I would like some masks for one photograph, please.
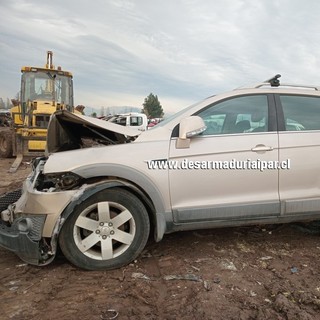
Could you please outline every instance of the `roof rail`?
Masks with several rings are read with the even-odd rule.
[[[261,83],[254,85],[251,87],[248,88],[259,88],[265,86],[278,87],[280,86],[280,82],[279,78],[282,76],[279,74],[278,74],[273,77],[264,81]],[[318,91],[320,90],[320,86],[309,85],[293,84],[288,84],[285,83],[281,84],[281,87],[288,87],[303,88],[312,89]]]

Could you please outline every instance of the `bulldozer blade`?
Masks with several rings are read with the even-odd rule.
[[[15,173],[19,167],[23,159],[23,155],[22,154],[18,154],[15,160],[11,166],[9,170],[10,173]]]

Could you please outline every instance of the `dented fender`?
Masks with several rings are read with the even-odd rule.
[[[152,223],[154,227],[154,237],[156,241],[160,241],[165,233],[165,221],[163,213],[156,213],[153,205],[149,198],[139,189],[134,185],[130,183],[125,181],[115,180],[111,180],[97,183],[92,185],[86,185],[82,186],[81,191],[74,194],[70,202],[57,220],[52,234],[51,241],[51,246],[53,250],[56,250],[58,236],[64,223],[74,211],[77,206],[81,203],[89,198],[93,195],[99,192],[110,188],[119,187],[125,187],[129,189],[142,200],[142,201],[147,208]]]

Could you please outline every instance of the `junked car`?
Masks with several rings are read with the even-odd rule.
[[[279,75],[259,84],[210,97],[179,112],[151,129],[144,132],[61,110],[52,115],[48,130],[47,156],[34,159],[32,172],[24,183],[22,190],[3,195],[0,199],[0,245],[14,252],[23,260],[33,265],[45,265],[53,261],[59,246],[67,259],[78,267],[91,270],[102,270],[122,267],[140,255],[151,233],[158,242],[167,233],[183,230],[259,224],[268,224],[315,220],[320,218],[320,177],[319,168],[320,146],[320,92],[318,87],[295,85],[280,85]]]

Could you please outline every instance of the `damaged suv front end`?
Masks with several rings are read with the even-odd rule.
[[[55,230],[58,230],[60,221],[57,219],[68,203],[77,191],[73,190],[65,192],[62,188],[60,192],[50,192],[49,189],[38,191],[39,181],[43,181],[42,172],[46,158],[38,158],[33,164],[33,169],[32,173],[25,181],[22,189],[22,193],[18,190],[7,194],[0,199],[2,206],[6,203],[13,202],[5,209],[1,212],[0,229],[0,245],[14,252],[23,260],[31,264],[38,265],[48,264],[54,258],[56,250],[56,243]],[[20,192],[21,196],[16,200]],[[50,227],[54,224],[54,228]]]
[[[57,250],[58,236],[64,221],[72,211],[75,206],[91,194],[90,190],[97,191],[102,183],[99,179],[87,180],[72,172],[45,172],[45,166],[47,162],[54,163],[55,160],[50,160],[50,155],[34,159],[32,163],[32,171],[23,184],[22,189],[7,193],[0,197],[0,246],[12,251],[27,263],[35,265],[45,265],[50,263],[54,258]],[[123,127],[100,120],[72,114],[64,111],[58,111],[52,118],[48,130],[47,153],[49,154],[65,150],[86,148],[90,146],[108,145],[128,143],[134,140],[140,133],[133,129]]]

